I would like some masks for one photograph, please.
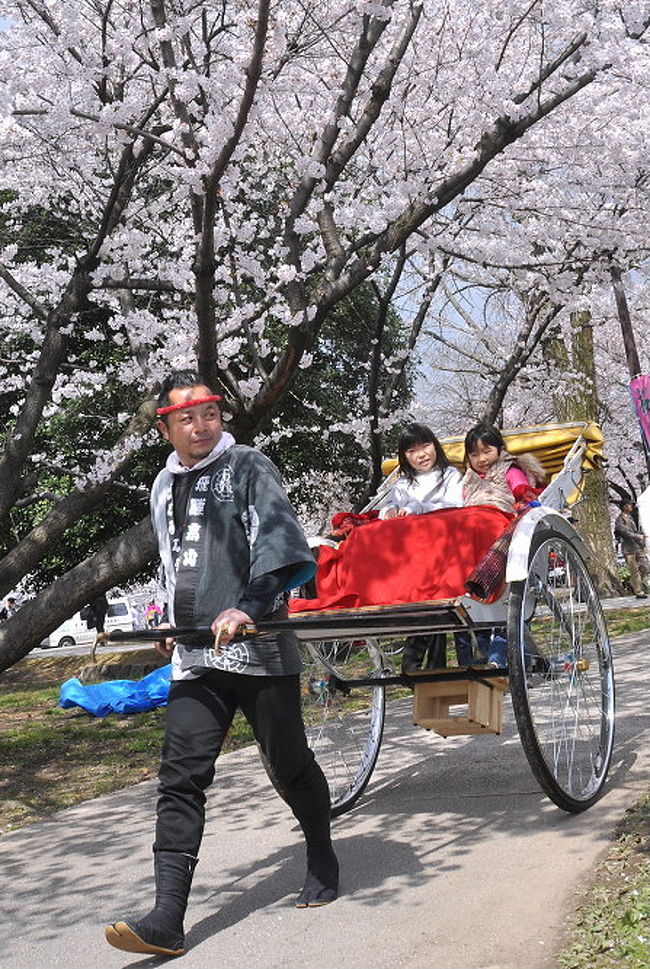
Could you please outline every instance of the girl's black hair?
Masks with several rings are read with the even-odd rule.
[[[505,441],[500,431],[494,426],[484,422],[480,422],[468,431],[465,438],[465,458],[467,463],[469,463],[469,455],[476,450],[477,444],[481,443],[487,446],[493,446],[497,448],[500,453],[503,450],[507,450]]]
[[[406,451],[419,444],[433,443],[437,454],[435,466],[443,471],[448,467],[450,462],[447,458],[438,438],[428,426],[417,423],[411,423],[405,427],[400,436],[398,444],[398,460],[401,473],[410,481],[415,480],[417,473],[414,468],[410,465],[406,456]]]

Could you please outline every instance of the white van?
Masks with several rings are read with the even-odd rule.
[[[41,644],[43,648],[66,647],[77,645],[89,645],[93,643],[96,633],[94,628],[89,629],[85,620],[81,619],[80,613],[77,612],[57,629]],[[135,627],[135,616],[128,599],[123,597],[108,600],[108,608],[105,620],[105,631],[132,631]]]

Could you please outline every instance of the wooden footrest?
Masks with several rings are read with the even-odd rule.
[[[444,736],[488,733],[501,734],[503,718],[503,695],[508,687],[508,677],[495,677],[486,680],[460,679],[451,681],[416,683],[414,689],[413,723]],[[450,708],[462,706],[467,710],[452,714]]]

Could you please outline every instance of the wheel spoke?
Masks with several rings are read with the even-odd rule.
[[[302,647],[304,670],[302,680],[303,714],[308,740],[327,779],[330,789],[333,815],[341,814],[352,806],[365,788],[374,768],[382,739],[385,708],[384,690],[380,685],[347,689],[340,680],[370,675],[382,670],[383,660],[381,652],[372,641],[343,641],[331,643],[308,643]]]

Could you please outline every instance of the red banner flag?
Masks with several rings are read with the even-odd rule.
[[[650,453],[650,375],[639,375],[631,380],[629,385],[635,410],[641,427],[645,447]]]

